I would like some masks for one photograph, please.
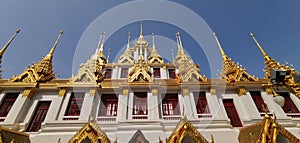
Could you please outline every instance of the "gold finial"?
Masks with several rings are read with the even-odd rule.
[[[256,39],[253,33],[250,33],[250,35],[258,47],[265,58],[268,57],[267,55],[261,46]]]
[[[63,34],[63,30],[61,30],[59,35],[52,48],[49,53],[46,57],[49,57],[51,59],[56,48],[62,34]]]
[[[214,143],[214,138],[212,134],[211,133],[210,143]]]
[[[216,32],[214,32],[214,36],[218,45],[220,51],[223,57],[223,58],[225,61],[224,57],[225,59],[226,55],[223,49],[222,48],[221,44],[220,43],[216,34]]]
[[[182,45],[180,34],[181,33],[177,32],[176,35],[178,47],[178,52],[177,56],[180,55],[184,55],[184,51]]]
[[[129,31],[128,33],[128,40],[127,49],[131,48],[130,47],[130,37],[131,33]]]
[[[102,51],[104,51],[104,43],[106,34],[107,33],[103,32],[103,36],[100,48],[99,50]]]
[[[152,47],[154,51],[155,49],[155,48],[154,35],[156,34],[152,33],[152,42],[153,46]]]
[[[140,35],[144,35],[143,34],[142,21],[140,23]]]
[[[185,109],[183,104],[182,113],[182,118],[185,118]]]
[[[100,34],[98,43],[97,47],[97,51],[100,49],[103,36],[103,31],[101,31]]]
[[[19,34],[20,30],[21,29],[17,29],[16,31],[10,39],[2,48],[0,51],[0,59],[3,55],[3,54],[8,47],[14,39],[16,36],[18,32]]]
[[[269,118],[269,114],[268,116],[269,110],[268,106],[265,102],[266,107],[265,112],[265,116],[263,117],[268,118]]]

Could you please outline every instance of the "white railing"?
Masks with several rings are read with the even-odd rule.
[[[300,113],[286,113],[287,116],[294,118],[300,118]]]
[[[5,119],[5,117],[0,117],[0,122],[3,122]]]
[[[65,116],[64,115],[63,120],[78,120],[79,118],[79,116]]]
[[[164,118],[162,119],[167,120],[177,120],[181,119],[181,115],[166,115],[162,117]]]
[[[212,114],[197,114],[198,118],[212,118]]]
[[[97,121],[107,121],[105,122],[109,121],[108,122],[116,121],[116,116],[99,116],[101,117],[97,117]]]
[[[147,119],[148,117],[148,115],[132,115],[132,119],[143,120],[143,119]]]

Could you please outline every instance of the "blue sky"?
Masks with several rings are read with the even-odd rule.
[[[58,34],[60,29],[64,29],[64,33],[54,54],[53,60],[54,70],[64,78],[68,78],[72,76],[73,61],[77,46],[81,37],[90,24],[99,16],[112,8],[130,1],[125,0],[121,1],[91,0],[86,1],[72,0],[62,1],[58,0],[46,1],[33,0],[21,1],[14,0],[6,1],[2,0],[0,3],[0,16],[1,20],[0,31],[0,45],[3,46],[18,27],[22,30],[5,53],[2,59],[3,78],[9,78],[20,73],[29,65],[33,62],[37,62],[48,53],[54,42]],[[282,63],[288,62],[293,65],[299,72],[300,66],[299,58],[300,48],[300,2],[296,0],[284,1],[278,0],[268,1],[254,0],[250,1],[228,0],[224,1],[210,0],[172,0],[175,2],[191,10],[201,17],[209,25],[212,30],[217,32],[220,41],[226,54],[235,61],[243,65],[249,73],[261,78],[263,77],[264,61],[262,55],[249,35],[252,31],[267,53],[276,60]],[[153,32],[173,40],[175,40],[175,32],[180,31],[182,35],[183,46],[193,59],[195,63],[199,64],[202,73],[210,77],[209,63],[205,54],[192,36],[181,27],[178,27],[171,23],[166,23],[153,20],[145,20],[143,26],[145,36],[149,35]],[[111,59],[118,53],[127,41],[127,33],[131,31],[133,40],[138,37],[139,29],[139,22],[134,22],[118,29],[115,33],[106,33],[111,37],[107,39],[105,46],[112,50]],[[95,37],[93,43],[86,45],[91,49],[95,49],[98,37]],[[179,13],[183,11],[168,16],[176,18],[180,21],[182,18]],[[118,17],[111,17],[110,22],[115,22]],[[156,42],[156,48],[161,49],[160,43]],[[140,14],[142,19],[143,11],[135,11]],[[82,59],[82,63],[86,61],[88,57]],[[189,22],[194,23],[193,18]],[[221,70],[221,66],[216,68]]]

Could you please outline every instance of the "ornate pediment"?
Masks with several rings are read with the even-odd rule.
[[[169,137],[166,142],[169,143],[181,143],[185,141],[186,140],[192,141],[196,143],[209,143],[198,131],[187,119],[186,117],[183,117],[179,122],[173,132]],[[213,141],[214,140],[210,141],[213,142]]]
[[[145,61],[145,59],[144,61],[141,55],[140,56],[140,57],[137,63],[134,64],[129,74],[128,79],[129,82],[136,82],[134,81],[141,82],[153,82],[153,77],[152,75],[150,66]]]
[[[149,143],[149,142],[145,137],[141,131],[142,130],[137,130],[135,134],[133,136],[129,141],[129,143]]]
[[[105,143],[110,143],[110,141],[106,134],[100,128],[96,122],[91,122],[91,121],[87,123],[67,142],[69,143],[80,143],[85,141],[89,141],[91,143],[100,143],[98,142]]]
[[[19,75],[11,78],[10,81],[15,82],[37,82],[42,83],[47,82],[55,78],[54,75],[54,73],[52,67],[52,59],[54,51],[57,46],[58,42],[60,38],[63,33],[63,31],[60,31],[60,33],[54,45],[48,54],[40,61],[38,63],[31,66],[30,66]]]
[[[284,128],[284,127],[277,123],[276,118],[276,117],[273,119],[269,116],[267,112],[266,112],[264,117],[262,121],[249,126],[244,127],[240,129],[240,133],[239,134],[238,139],[240,143],[278,143],[282,142],[297,143],[299,142],[299,139],[290,132]]]

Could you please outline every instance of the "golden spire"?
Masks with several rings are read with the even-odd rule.
[[[130,47],[130,37],[131,33],[129,31],[128,34],[128,38],[127,49],[126,49],[127,51]]]
[[[97,47],[97,53],[99,49],[100,49],[103,36],[103,32],[101,31],[99,38],[99,39]]]
[[[156,34],[152,33],[152,46],[153,50],[157,51],[156,50],[155,45],[154,39],[155,41],[154,36]]]
[[[134,63],[134,60],[132,51],[130,49],[130,37],[131,33],[129,31],[128,33],[128,41],[126,50],[124,52],[120,57],[118,61],[118,63]]]
[[[152,33],[152,42],[153,46],[152,44],[152,50],[149,57],[148,58],[148,62],[151,63],[164,63],[163,59],[159,54],[156,49],[155,43],[154,40],[154,33]]]
[[[217,36],[217,35],[214,31],[214,36],[218,45],[218,46],[223,58],[223,64],[222,68],[221,75],[220,75],[222,79],[225,79],[227,83],[233,83],[237,81],[257,81],[258,79],[253,76],[252,76],[245,71],[247,70],[244,69],[239,65],[235,63],[227,56],[222,48]]]
[[[52,48],[45,58],[44,58],[36,64],[33,65],[27,68],[24,72],[17,76],[10,79],[10,81],[15,82],[35,82],[44,83],[49,81],[55,78],[54,75],[54,73],[52,67],[52,58],[54,51],[57,46],[58,42],[60,38],[63,33],[63,30],[61,30],[59,35]]]
[[[221,45],[216,34],[216,32],[214,32],[214,36],[215,38],[221,53],[224,61],[225,59],[226,61],[226,57],[227,57],[224,51],[223,50]]]
[[[140,23],[140,35],[144,35],[143,34],[142,21]]]
[[[270,58],[263,49],[260,45],[258,41],[256,39],[253,33],[250,33],[250,35],[260,50],[263,55],[265,59],[266,60],[270,60]]]
[[[143,22],[141,20],[140,25],[140,34],[139,39],[140,41],[144,41],[143,32],[143,25],[142,27]]]
[[[48,59],[52,59],[53,55],[54,52],[56,48],[62,34],[63,34],[63,30],[61,30],[57,38],[57,39],[54,44],[52,48],[45,58]]]
[[[0,57],[1,59],[5,51],[14,39],[16,36],[18,32],[19,34],[20,30],[21,29],[17,29],[13,36],[12,36],[8,42],[4,45],[0,51]]]
[[[183,48],[181,40],[180,34],[181,33],[177,32],[176,35],[177,40],[178,50],[177,56],[184,55],[185,54]]]

